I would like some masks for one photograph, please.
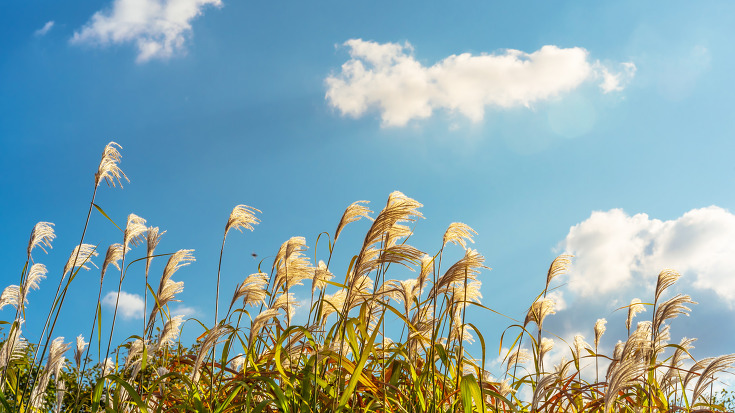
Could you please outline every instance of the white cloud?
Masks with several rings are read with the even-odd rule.
[[[97,11],[82,28],[74,33],[71,43],[105,46],[112,44],[135,43],[138,49],[137,62],[144,62],[153,58],[167,59],[178,53],[183,53],[185,40],[192,32],[190,21],[203,13],[203,8],[208,5],[221,6],[222,0],[114,0],[110,10]]]
[[[179,305],[171,307],[171,315],[173,316],[182,315],[186,318],[192,317],[199,314],[198,310],[194,307],[182,305]]]
[[[34,35],[39,37],[45,35],[52,29],[54,25],[54,21],[47,21],[49,22],[45,23],[43,27],[39,29],[34,32]]]
[[[326,99],[344,115],[358,117],[372,109],[379,109],[383,126],[405,126],[410,120],[428,118],[437,108],[460,113],[475,122],[482,120],[487,106],[510,107],[529,106],[536,102],[550,99],[576,88],[588,81],[601,80],[600,86],[604,93],[621,90],[626,82],[635,74],[634,63],[623,63],[623,72],[615,73],[598,61],[590,61],[587,50],[580,48],[564,48],[548,45],[532,53],[506,49],[503,53],[474,55],[468,53],[452,55],[427,68],[415,58],[411,44],[379,43],[352,38],[343,44],[350,49],[350,60],[343,64],[339,73],[328,76]]]
[[[135,319],[139,319],[143,318],[144,304],[143,299],[140,295],[128,293],[121,290],[118,305],[118,312],[121,317],[126,320]],[[102,304],[111,310],[114,310],[117,296],[117,293],[111,291],[106,294],[102,301]]]
[[[631,216],[617,208],[606,212],[593,212],[588,219],[572,227],[561,246],[563,250],[576,256],[570,269],[568,289],[581,296],[588,297],[615,292],[632,287],[644,287],[651,289],[655,284],[658,273],[665,268],[675,269],[684,275],[680,282],[695,288],[710,290],[732,306],[735,297],[735,215],[717,206],[690,210],[675,220],[661,221],[642,213]]]

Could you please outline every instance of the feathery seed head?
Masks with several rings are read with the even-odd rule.
[[[88,343],[84,341],[84,336],[80,334],[76,339],[76,345],[74,349],[74,358],[77,368],[80,368],[82,354],[85,348]]]
[[[595,336],[594,343],[596,350],[598,347],[601,336],[605,333],[606,329],[606,323],[607,323],[606,319],[602,318],[597,320],[594,326],[594,330]]]
[[[98,267],[91,261],[92,257],[99,256],[95,246],[90,244],[82,244],[76,246],[72,252],[63,270],[63,277],[71,271],[73,272],[75,268],[81,268],[87,270],[89,270],[88,264]]]
[[[0,348],[0,369],[5,369],[11,361],[23,358],[25,350],[27,346],[27,342],[21,336],[21,326],[24,320],[18,319],[11,328],[11,329],[5,340]]]
[[[567,254],[563,254],[554,259],[549,268],[547,275],[545,290],[544,291],[548,290],[549,285],[554,278],[565,273],[568,269],[568,268],[571,263],[571,259],[575,256]]]
[[[242,353],[240,353],[232,359],[230,363],[231,368],[237,372],[241,372],[245,362],[245,358]]]
[[[546,354],[551,350],[552,350],[554,345],[554,341],[555,340],[544,337],[541,340],[539,347],[539,359],[543,359]]]
[[[10,285],[5,288],[0,296],[0,310],[7,305],[11,305],[17,309],[21,301],[21,297],[20,288],[16,285]]]
[[[35,290],[39,289],[39,284],[42,279],[46,278],[47,270],[43,264],[37,263],[32,265],[30,270],[19,292],[19,303],[22,303],[24,305],[28,303],[27,296],[30,290]]]
[[[174,299],[175,295],[181,293],[184,288],[184,282],[175,282],[168,278],[164,283],[159,286],[159,290],[156,296],[155,304],[150,314],[146,330],[150,330],[155,323],[156,316],[159,310],[167,305],[171,302],[178,301]]]
[[[697,304],[696,302],[692,301],[690,296],[688,295],[677,294],[676,296],[660,304],[655,313],[653,329],[658,332],[665,320],[671,319],[683,314],[688,316],[691,309],[684,304]]]
[[[134,214],[129,214],[126,227],[124,231],[124,240],[123,244],[126,250],[129,249],[131,243],[135,247],[145,239],[145,234],[148,228],[145,226],[146,220]]]
[[[222,338],[224,336],[230,332],[230,327],[225,325],[217,325],[208,332],[201,346],[194,364],[191,379],[194,383],[198,382],[200,375],[199,369],[204,359],[214,345],[218,343]]]
[[[111,264],[115,266],[119,271],[121,270],[119,262],[122,258],[123,254],[123,248],[122,244],[116,243],[109,246],[106,253],[101,272],[101,281],[103,280],[108,267]]]
[[[268,282],[268,276],[264,273],[254,273],[247,277],[242,283],[238,285],[231,301],[230,308],[233,306],[238,299],[243,298],[243,306],[254,306],[263,303],[267,296],[267,292],[265,288]]]
[[[362,201],[357,201],[347,207],[339,223],[335,232],[334,241],[336,242],[339,236],[346,225],[350,223],[355,222],[359,220],[363,217],[367,219],[372,220],[372,218],[368,215],[373,212],[366,206],[361,204],[368,204],[369,201],[360,200]]]
[[[178,315],[171,318],[165,323],[163,328],[160,333],[156,345],[157,349],[161,349],[165,347],[173,344],[178,337],[180,331],[180,327],[183,322],[184,315]]]
[[[511,366],[518,364],[522,364],[531,360],[532,360],[532,357],[528,350],[524,348],[519,348],[507,354],[506,359],[507,364],[506,367],[506,372],[509,371]]]
[[[585,349],[590,347],[589,344],[584,341],[584,336],[583,336],[579,334],[574,336],[574,345],[575,357],[579,360],[582,356],[582,351]]]
[[[442,246],[443,247],[448,243],[452,243],[460,246],[465,249],[467,248],[467,241],[474,243],[473,236],[478,234],[477,232],[466,224],[458,222],[455,222],[450,224],[444,234]]]
[[[555,302],[552,298],[548,297],[546,298],[540,298],[533,303],[528,312],[524,324],[525,327],[529,322],[534,322],[541,332],[543,323],[546,316],[556,313],[555,308]]]
[[[628,316],[626,322],[626,329],[630,330],[633,318],[639,313],[646,311],[645,307],[638,298],[634,298],[631,302],[628,308]]]
[[[167,281],[168,281],[177,270],[184,266],[188,265],[192,262],[196,261],[194,256],[192,255],[193,249],[182,249],[170,256],[164,269],[160,283],[158,293],[160,294]]]
[[[146,238],[147,242],[147,253],[145,273],[147,277],[149,270],[151,261],[152,261],[155,250],[166,231],[160,232],[159,227],[149,227],[147,230],[147,234]]]
[[[317,289],[322,290],[326,287],[326,281],[331,280],[334,276],[328,269],[324,261],[320,260],[317,266],[314,270],[314,273],[312,287],[312,295]]]
[[[28,259],[30,259],[32,250],[37,246],[42,249],[46,253],[48,253],[44,247],[52,248],[51,242],[56,236],[53,229],[53,223],[47,222],[39,222],[34,227],[31,233],[27,250]]]
[[[655,302],[658,302],[659,299],[664,290],[674,284],[681,276],[678,272],[672,269],[663,269],[658,276],[656,289],[655,292]]]
[[[99,185],[103,179],[107,182],[108,186],[115,186],[115,181],[116,179],[122,188],[121,178],[123,178],[129,182],[129,180],[122,170],[119,168],[118,164],[121,158],[121,155],[117,148],[122,149],[120,145],[114,142],[110,142],[105,148],[97,171],[95,175],[95,186]]]
[[[245,205],[238,205],[232,210],[225,228],[225,236],[231,229],[235,229],[241,232],[243,227],[252,231],[255,230],[253,226],[258,224],[260,221],[255,215],[256,212],[261,214],[261,211],[255,208]]]

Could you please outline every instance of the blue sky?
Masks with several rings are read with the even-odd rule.
[[[297,235],[306,237],[312,261],[317,234],[333,231],[345,207],[356,200],[370,200],[373,211],[381,208],[390,192],[398,190],[426,205],[411,242],[432,255],[439,248],[444,230],[453,221],[465,222],[479,232],[474,245],[493,269],[482,274],[484,303],[519,320],[543,286],[548,265],[562,251],[577,255],[569,275],[558,281],[558,310],[545,327],[565,339],[581,332],[591,341],[595,319],[608,318],[608,350],[623,333],[624,312],[612,312],[637,297],[647,301],[658,271],[671,266],[684,274],[675,288],[698,301],[690,317],[674,320],[671,338],[699,337],[694,355],[702,357],[729,353],[735,316],[735,219],[733,113],[734,30],[730,23],[735,6],[728,2],[558,2],[508,3],[467,1],[449,2],[274,2],[110,0],[102,2],[11,1],[0,12],[0,177],[3,284],[17,283],[30,231],[37,221],[53,221],[58,236],[49,255],[37,249],[33,258],[49,267],[49,277],[31,294],[25,330],[30,341],[35,341],[63,266],[81,233],[100,153],[109,140],[122,144],[122,168],[131,180],[123,189],[101,186],[96,202],[121,226],[130,212],[167,231],[158,252],[194,248],[197,261],[176,274],[185,285],[178,310],[211,323],[219,246],[228,214],[235,205],[246,204],[264,211],[255,232],[229,234],[223,260],[222,289],[227,303],[236,284],[257,270],[257,259],[274,255],[282,241]],[[74,281],[57,333],[69,338],[89,331],[99,273],[94,269]],[[345,229],[332,270],[342,278],[368,224],[362,221]],[[86,240],[105,249],[120,237],[103,216],[93,214]],[[478,312],[474,316],[494,349],[508,320]],[[117,325],[115,343],[138,331],[135,306]],[[142,268],[133,268],[122,289],[131,294],[141,294]],[[189,322],[183,337],[197,337],[199,327]],[[113,276],[106,281],[103,295],[117,287]],[[151,273],[159,277],[164,261],[156,260]],[[404,280],[414,274],[398,270],[392,277]],[[0,313],[3,320],[13,317],[8,307]]]

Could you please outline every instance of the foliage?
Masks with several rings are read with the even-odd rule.
[[[485,268],[483,256],[467,246],[475,233],[469,226],[455,222],[445,231],[439,251],[430,256],[407,244],[414,231],[408,226],[421,218],[420,203],[395,191],[383,209],[372,218],[364,200],[348,206],[333,235],[325,232],[318,237],[313,250],[324,259],[313,264],[306,254],[306,240],[296,236],[282,244],[268,272],[259,270],[236,287],[227,313],[208,327],[197,319],[205,330],[193,346],[185,349],[177,338],[183,319],[173,316],[167,306],[184,287],[173,279],[177,270],[195,260],[190,250],[161,254],[154,253],[160,234],[138,216],[130,216],[120,244],[112,244],[100,269],[100,290],[106,271],[120,270],[120,286],[132,262],[146,260],[146,294],[152,306],[145,328],[113,349],[109,365],[104,361],[99,299],[92,312],[92,333],[76,346],[74,360],[66,360],[64,342],[50,339],[67,292],[78,272],[96,256],[94,250],[83,248],[84,236],[64,269],[40,342],[27,345],[21,330],[25,301],[40,268],[30,266],[32,249],[50,245],[53,235],[50,225],[34,228],[18,286],[4,290],[1,304],[16,307],[16,318],[3,324],[2,365],[2,407],[5,411],[162,412],[384,412],[600,412],[733,410],[732,394],[724,391],[712,399],[711,387],[718,374],[729,369],[735,359],[732,355],[695,361],[689,352],[691,341],[669,344],[670,320],[689,311],[690,298],[680,295],[660,302],[661,294],[678,279],[678,272],[662,270],[653,303],[634,302],[624,308],[629,313],[628,326],[637,313],[651,307],[652,320],[640,322],[610,356],[598,353],[598,343],[605,330],[605,320],[597,321],[594,346],[576,338],[568,359],[548,368],[544,361],[554,343],[543,328],[544,317],[554,314],[554,301],[546,295],[554,278],[564,273],[572,257],[560,256],[550,265],[545,286],[531,305],[524,321],[512,325],[504,332],[500,348],[505,344],[503,379],[493,377],[485,367],[490,359],[482,332],[465,316],[468,307],[497,312],[481,304],[479,275]],[[364,218],[372,221],[361,247],[352,257],[341,283],[330,266],[339,236],[346,225]],[[119,145],[109,144],[95,175],[95,194],[89,204],[115,224],[94,200],[99,182],[125,178],[119,167]],[[230,229],[254,229],[256,209],[239,204],[227,220],[221,255]],[[293,286],[312,285],[307,322],[293,324],[294,305]],[[158,285],[147,283],[150,261],[164,256],[168,260]],[[127,252],[139,244],[148,245],[144,256],[125,265]],[[396,268],[411,268],[417,278],[401,281],[390,279]],[[455,248],[462,256],[449,266],[442,262],[446,248]],[[595,379],[589,379],[581,372],[583,361],[595,361]],[[477,360],[469,354],[466,343],[476,339],[482,352]],[[97,349],[98,361],[91,360],[86,339]],[[610,362],[606,372],[599,371],[598,361]]]

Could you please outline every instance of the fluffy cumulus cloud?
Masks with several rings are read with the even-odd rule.
[[[118,305],[118,313],[122,318],[127,320],[134,319],[139,319],[143,318],[144,306],[143,298],[140,295],[128,293],[121,290]],[[117,296],[117,293],[111,291],[105,295],[102,301],[102,305],[111,310],[114,310]]]
[[[642,213],[630,215],[617,208],[606,212],[593,212],[588,219],[572,227],[562,244],[562,249],[576,256],[570,269],[568,289],[579,296],[592,297],[634,288],[644,287],[650,289],[654,286],[659,272],[666,268],[672,268],[683,274],[680,283],[685,283],[694,288],[709,290],[727,302],[732,308],[735,301],[735,215],[717,205],[704,208],[690,210],[677,219],[664,221],[652,218]]]
[[[555,97],[572,90],[589,81],[599,82],[600,89],[605,93],[621,90],[635,73],[635,64],[624,63],[615,68],[605,66],[598,61],[591,61],[587,50],[578,47],[568,48],[546,45],[531,54],[516,50],[506,50],[500,53],[475,55],[468,53],[452,55],[429,67],[425,66],[415,58],[411,44],[381,43],[352,38],[343,44],[349,49],[350,59],[342,65],[341,71],[328,76],[326,100],[344,115],[358,117],[370,110],[378,109],[384,126],[402,126],[414,119],[428,118],[437,108],[459,113],[474,121],[482,120],[487,106],[493,106],[506,108],[524,106]]]
[[[202,13],[207,5],[222,6],[221,0],[115,0],[109,9],[96,12],[82,28],[75,32],[71,40],[75,44],[90,44],[104,46],[115,44],[134,43],[138,50],[137,62],[144,62],[154,58],[166,59],[183,52],[186,39],[192,32],[191,21]]]

